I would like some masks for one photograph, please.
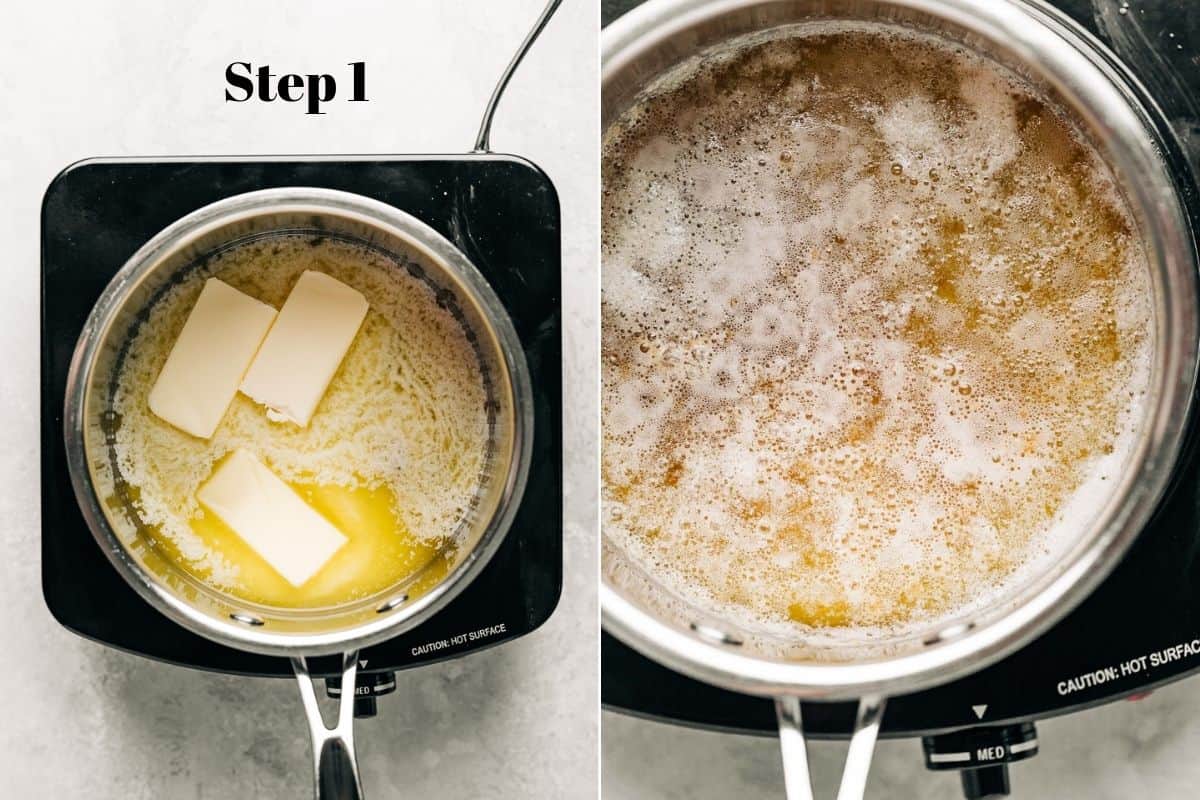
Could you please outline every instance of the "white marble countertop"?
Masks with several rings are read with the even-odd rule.
[[[88,156],[210,154],[455,152],[470,149],[485,100],[504,65],[543,5],[542,0],[371,3],[123,2],[70,3],[48,0],[6,6],[0,37],[0,239],[4,244],[0,268],[0,344],[7,358],[0,376],[0,637],[4,645],[8,700],[0,730],[1,796],[103,800],[305,797],[311,789],[307,735],[294,682],[224,677],[168,666],[110,650],[70,634],[51,618],[41,598],[38,478],[38,235],[41,193],[63,165]],[[528,637],[463,659],[399,674],[397,693],[380,700],[380,717],[358,723],[359,750],[368,797],[594,798],[597,774],[597,690],[595,494],[597,172],[596,8],[589,2],[567,2],[515,78],[497,116],[492,145],[540,163],[556,184],[562,201],[565,345],[566,575],[561,604],[547,625]],[[225,65],[237,59],[271,64],[282,72],[328,72],[360,59],[368,62],[368,103],[335,106],[325,116],[305,116],[297,105],[223,102]]]
[[[1009,767],[1014,798],[1114,800],[1195,797],[1200,770],[1195,753],[1200,746],[1200,683],[1193,679],[1171,684],[1136,702],[1121,701],[1083,712],[1038,723],[1039,755]],[[604,800],[779,800],[783,797],[782,768],[777,739],[707,732],[605,712],[602,716],[602,779]],[[933,773],[925,769],[918,739],[880,742],[867,788],[867,799],[962,800],[957,772]],[[809,745],[814,788],[817,798],[834,798],[846,752],[845,743],[816,742]]]

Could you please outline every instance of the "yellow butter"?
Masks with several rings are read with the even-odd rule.
[[[323,273],[309,270],[303,272],[293,288],[241,384],[241,391],[256,402],[266,406],[269,416],[275,421],[289,421],[306,427],[355,337],[368,309],[368,302],[360,292]]]
[[[345,536],[251,453],[239,448],[229,455],[197,493],[197,498],[207,511],[213,513],[291,584],[298,587],[315,575],[347,541]]]
[[[275,309],[241,292],[218,279],[210,278],[206,282],[181,331],[148,397],[149,407],[155,415],[191,435],[206,439],[212,436],[225,413],[276,315]]]

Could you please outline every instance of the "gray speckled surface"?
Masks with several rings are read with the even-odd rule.
[[[0,342],[8,360],[0,374],[0,627],[9,692],[0,730],[0,796],[105,800],[305,797],[310,782],[306,732],[294,683],[210,675],[151,662],[83,641],[59,627],[42,605],[39,575],[38,451],[38,212],[42,191],[60,167],[85,156],[174,154],[451,152],[468,149],[492,84],[543,1],[259,4],[240,2],[70,4],[54,1],[7,6],[0,34],[0,239],[6,243],[0,263]],[[558,611],[542,629],[524,639],[463,659],[398,675],[398,692],[380,701],[380,717],[359,723],[359,749],[368,797],[593,798],[596,793],[597,690],[595,497],[597,126],[594,4],[566,2],[516,77],[497,117],[493,144],[539,162],[558,186],[563,208],[566,506],[565,587]],[[368,62],[368,104],[333,105],[324,117],[306,117],[294,104],[223,103],[224,66],[235,59],[269,63],[288,72],[330,71],[353,59]]]
[[[1092,800],[1194,797],[1200,773],[1195,754],[1200,742],[1200,688],[1194,679],[1167,686],[1139,702],[1119,702],[1081,713],[1038,723],[1040,751],[1035,758],[1010,767],[1014,798],[1088,798]],[[778,800],[783,796],[782,768],[776,739],[705,732],[605,712],[602,716],[602,778],[604,800],[714,800],[736,797],[740,800]],[[866,798],[961,800],[957,773],[931,773],[925,769],[918,740],[881,741],[873,763]],[[809,745],[814,788],[818,798],[834,798],[846,750],[845,744],[822,742]]]

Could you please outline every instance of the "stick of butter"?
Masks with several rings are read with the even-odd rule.
[[[281,575],[298,588],[319,571],[347,540],[343,534],[251,453],[237,448],[218,468],[197,493],[198,500],[244,540]]]
[[[355,337],[368,309],[367,300],[360,292],[329,276],[315,271],[305,271],[293,288],[241,384],[241,391],[255,401],[267,407],[268,417],[275,421],[290,421],[306,428],[316,408]]]
[[[155,415],[191,435],[206,439],[212,436],[237,391],[238,387],[276,316],[275,309],[215,278],[210,278],[206,282],[148,397],[149,407]]]

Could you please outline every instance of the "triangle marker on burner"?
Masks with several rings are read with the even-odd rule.
[[[987,708],[986,704],[981,705],[973,705],[972,708],[977,718],[981,720],[986,712]]]

